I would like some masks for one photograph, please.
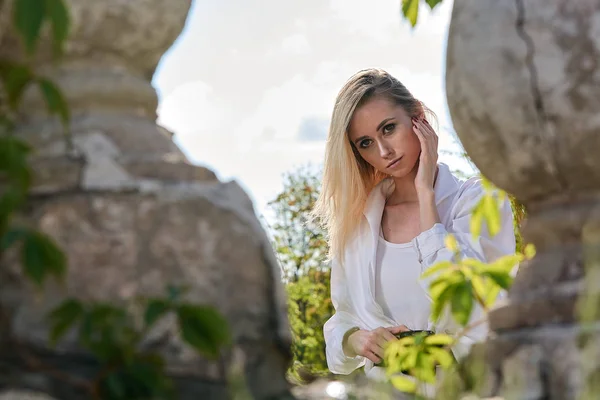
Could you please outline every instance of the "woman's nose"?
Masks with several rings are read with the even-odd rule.
[[[392,148],[388,144],[383,141],[380,141],[378,144],[380,155],[382,158],[386,158],[389,157],[392,153]]]

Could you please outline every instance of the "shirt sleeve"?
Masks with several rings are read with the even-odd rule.
[[[342,346],[343,337],[348,330],[354,327],[362,328],[357,321],[353,314],[351,303],[346,290],[347,286],[344,272],[342,266],[333,259],[331,270],[331,300],[336,313],[324,324],[324,335],[326,346],[326,354],[327,364],[330,371],[335,374],[342,374],[346,375],[365,365],[367,359],[361,356],[349,357],[344,353]]]
[[[485,193],[480,180],[475,180],[464,184],[468,186],[462,192],[452,209],[452,221],[447,227],[440,223],[435,224],[432,228],[423,232],[414,239],[414,244],[423,273],[438,262],[451,260],[454,254],[445,247],[444,240],[449,233],[453,234],[457,240],[463,258],[474,258],[483,262],[491,262],[502,256],[515,253],[515,241],[512,210],[509,201],[505,200],[500,208],[501,218],[501,230],[492,237],[484,225],[479,236],[473,237],[470,228],[470,220],[473,208],[477,205]],[[484,340],[488,332],[488,326],[486,322],[469,331],[467,335],[462,337],[453,349],[454,354],[458,359],[467,355],[471,345],[476,342]],[[452,317],[448,309],[441,317],[435,327],[437,332],[449,334],[456,334],[462,328]],[[473,308],[469,324],[485,318],[485,313],[481,306],[476,304]],[[428,288],[432,278],[419,281],[429,297]],[[504,296],[503,292],[500,296]]]

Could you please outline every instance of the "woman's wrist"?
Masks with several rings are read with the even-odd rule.
[[[344,353],[347,357],[354,357],[357,355],[349,344],[349,339],[351,335],[361,330],[360,329],[359,327],[353,327],[346,331],[343,337],[342,342],[342,349]]]
[[[433,190],[430,192],[421,192],[420,195],[418,191],[419,201],[420,220],[421,228],[421,232],[425,232],[434,226],[435,224],[440,222],[440,219],[436,204],[435,203],[435,198]]]

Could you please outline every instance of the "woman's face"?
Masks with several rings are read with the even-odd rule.
[[[376,97],[368,101],[355,111],[350,123],[348,132],[350,140],[364,160],[380,172],[395,177],[403,177],[412,171],[419,157],[421,149],[419,140],[413,130],[413,124],[410,115],[400,106],[383,97]]]

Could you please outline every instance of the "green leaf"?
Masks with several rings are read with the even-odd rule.
[[[458,284],[450,284],[446,288],[433,303],[432,310],[432,318],[435,322],[439,319],[444,309],[449,302],[451,302],[454,295],[455,290]]]
[[[66,300],[49,314],[49,318],[51,326],[50,337],[50,341],[52,345],[55,345],[73,325],[83,317],[85,309],[79,300],[71,299]]]
[[[466,258],[461,260],[461,264],[462,264],[476,270],[477,271],[483,268],[488,265],[476,259],[472,258]]]
[[[460,249],[459,248],[458,242],[455,236],[451,234],[447,234],[444,240],[444,243],[446,248],[454,253],[458,253]]]
[[[131,354],[131,347],[135,344],[137,337],[131,327],[131,318],[124,309],[107,304],[101,303],[93,305],[83,317],[81,325],[79,338],[82,345],[93,353],[96,357],[105,362],[113,362],[116,360],[126,360]]]
[[[500,287],[503,289],[508,290],[512,284],[513,279],[510,274],[501,269],[495,269],[489,268],[484,271],[484,274],[487,276]]]
[[[148,303],[146,309],[144,318],[146,323],[147,327],[151,326],[167,312],[170,310],[170,302],[160,299],[151,299]]]
[[[66,258],[64,254],[49,236],[39,232],[30,232],[24,240],[22,251],[22,258],[25,274],[40,286],[47,274],[52,274],[58,277],[62,277],[66,271]]]
[[[491,236],[495,236],[499,232],[501,228],[501,217],[499,205],[496,199],[492,194],[489,194],[484,197],[483,210],[484,217],[486,221],[489,232]]]
[[[425,353],[419,352],[415,368],[412,371],[415,377],[421,381],[431,383],[435,383],[435,363],[433,357]]]
[[[473,298],[472,287],[466,281],[456,286],[452,300],[452,314],[457,323],[465,327],[469,320],[472,311],[473,305]]]
[[[486,294],[484,298],[483,298],[487,308],[491,308],[495,303],[498,298],[498,296],[500,293],[501,287],[496,285],[489,285],[490,287]]]
[[[454,338],[448,335],[442,334],[435,334],[427,337],[426,336],[425,343],[428,345],[441,345],[445,346],[453,344],[455,340]]]
[[[411,24],[413,28],[416,26],[418,16],[419,6],[419,0],[402,0],[402,12],[405,17]]]
[[[53,83],[47,79],[43,78],[37,80],[41,91],[45,99],[49,114],[56,114],[60,117],[61,121],[65,127],[68,126],[70,115],[68,105],[59,88]]]
[[[25,142],[18,138],[10,136],[0,137],[0,171],[4,171],[7,180],[13,184],[13,188],[23,192],[22,195],[27,191],[31,182],[31,177],[32,173],[26,158],[30,152],[30,147]]]
[[[488,305],[485,301],[486,296],[490,289],[490,285],[486,283],[482,277],[478,275],[474,275],[471,279],[471,283],[473,288],[474,293],[476,296],[484,301],[486,307],[488,307]]]
[[[117,373],[112,373],[107,376],[104,382],[106,386],[107,394],[108,394],[107,398],[112,399],[122,399],[126,398],[127,394],[126,389],[126,384],[123,380],[121,374]]]
[[[55,54],[58,55],[62,53],[63,46],[66,39],[68,37],[70,25],[70,18],[68,10],[63,0],[45,0],[46,7],[48,16],[52,25],[53,39],[53,46]]]
[[[28,232],[24,229],[20,228],[10,227],[4,234],[0,240],[0,251],[4,251],[11,247],[16,242],[24,239]]]
[[[453,266],[453,263],[450,261],[441,261],[428,268],[426,271],[421,274],[421,278],[426,278],[431,276],[439,272],[447,269]]]
[[[451,284],[450,280],[448,279],[444,276],[439,278],[435,281],[430,284],[429,288],[429,292],[432,299],[435,303],[440,296]]]
[[[434,347],[430,347],[428,350],[435,361],[437,361],[442,367],[446,369],[450,367],[454,362],[454,358],[452,355],[450,350],[442,349]]]
[[[536,251],[535,246],[531,243],[530,243],[526,245],[524,249],[524,255],[526,258],[527,259],[531,259],[536,256]]]
[[[189,344],[203,354],[209,357],[217,357],[221,346],[229,343],[230,341],[227,323],[224,319],[214,308],[184,304],[177,307],[178,320],[183,339]]]
[[[13,187],[8,187],[5,192],[0,198],[0,230],[5,231],[7,230],[10,222],[11,215],[19,206],[24,200],[24,195],[22,191],[18,191]]]
[[[15,64],[4,60],[0,61],[0,78],[2,79],[6,93],[9,107],[13,110],[16,110],[21,97],[24,92],[27,85],[33,81],[34,77],[32,72],[27,66]]]
[[[13,16],[14,20],[14,25],[17,31],[21,36],[24,42],[26,49],[29,54],[33,54],[39,35],[40,31],[45,15],[45,4],[43,0],[14,0],[14,12]]]
[[[396,389],[402,392],[409,393],[415,393],[417,389],[417,385],[415,381],[409,378],[404,376],[399,375],[397,376],[393,376],[390,378],[391,382]]]
[[[470,228],[473,238],[477,238],[481,234],[481,230],[483,219],[481,203],[474,207],[470,220]]]
[[[436,6],[442,2],[442,0],[426,0],[426,3],[431,7],[429,8],[433,10]]]

